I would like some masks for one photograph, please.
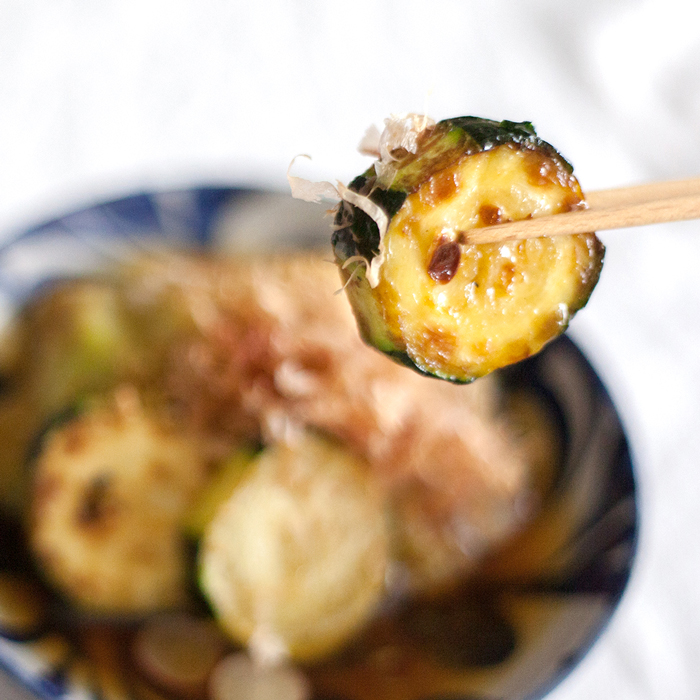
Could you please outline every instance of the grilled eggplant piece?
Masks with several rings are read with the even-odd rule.
[[[113,401],[99,400],[76,417],[47,434],[36,462],[30,516],[30,546],[48,580],[73,604],[91,613],[110,615],[137,615],[184,603],[188,584],[188,560],[180,523],[205,483],[209,467],[198,439],[175,430],[157,411],[145,407],[134,387],[122,386],[115,391]]]
[[[271,660],[287,657],[306,661],[328,654],[348,639],[369,617],[383,594],[388,552],[384,501],[364,462],[342,446],[310,433],[299,436],[292,444],[279,443],[262,451],[230,498],[222,504],[207,529],[200,550],[200,585],[222,627],[235,641],[247,645],[255,657]]]
[[[351,183],[336,215],[333,247],[364,341],[419,371],[455,382],[467,382],[533,354],[566,329],[574,313],[585,305],[598,279],[605,249],[593,233],[499,244],[468,244],[469,229],[515,220],[585,208],[584,196],[568,162],[550,145],[537,137],[531,124],[463,117],[424,126],[416,135],[415,153],[399,146]],[[382,235],[377,221],[387,228]]]

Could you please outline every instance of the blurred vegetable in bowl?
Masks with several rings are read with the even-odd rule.
[[[553,671],[581,655],[609,617],[624,586],[633,550],[635,516],[629,457],[614,411],[587,363],[565,339],[513,372],[459,388],[408,372],[359,344],[353,318],[337,290],[337,274],[323,251],[316,258],[285,256],[283,262],[228,259],[221,264],[238,275],[228,284],[219,266],[196,255],[172,256],[168,264],[152,253],[155,243],[175,242],[159,222],[173,218],[151,214],[171,201],[186,202],[205,212],[187,218],[197,226],[190,240],[194,248],[215,239],[230,250],[242,226],[240,210],[264,203],[265,194],[218,190],[127,199],[92,209],[87,232],[70,216],[32,231],[26,245],[59,236],[93,251],[99,239],[102,270],[118,265],[123,287],[108,275],[107,282],[147,309],[166,309],[173,298],[184,319],[156,370],[160,392],[133,374],[103,389],[91,387],[70,403],[72,410],[54,412],[37,430],[46,437],[126,385],[137,391],[146,414],[154,410],[171,425],[189,425],[198,433],[211,471],[200,497],[180,520],[186,549],[205,531],[213,515],[243,481],[223,476],[238,454],[241,477],[259,449],[291,438],[307,425],[379,466],[379,490],[386,494],[391,560],[385,593],[370,619],[336,655],[299,666],[280,683],[323,697],[429,697],[447,693],[492,695],[505,686],[533,694],[550,683]],[[79,688],[84,693],[127,692],[138,698],[176,698],[217,691],[166,670],[165,651],[149,648],[146,662],[138,633],[150,623],[183,614],[181,608],[144,619],[83,616],[36,577],[9,507],[4,509],[2,569],[32,591],[34,613],[28,626],[0,639],[1,658],[37,688]],[[407,524],[461,507],[477,526],[456,528],[470,543],[456,560],[446,546],[444,561],[460,563],[455,567],[423,566],[427,554],[444,555],[431,542],[455,542],[452,538],[413,536],[427,531]],[[192,659],[196,668],[216,679],[219,690],[251,675],[228,661],[219,671],[216,645],[187,643],[179,623],[164,625],[173,643],[157,641],[157,647]],[[451,475],[450,459],[440,459],[445,442],[462,457],[480,453],[474,483],[486,497],[469,502],[467,484],[443,496],[425,480],[420,455],[428,455],[442,475]],[[502,464],[509,440],[498,437],[499,450],[479,451],[481,429],[494,436],[509,426],[532,468],[523,482],[516,458],[490,482],[489,460]],[[19,240],[11,256],[0,257],[0,292],[24,302],[41,277],[15,279],[10,262],[25,243]],[[578,535],[612,508],[627,514],[605,540],[588,539],[585,559],[578,555]],[[517,531],[516,552],[538,551],[529,570],[511,552],[485,546],[480,530],[505,545]],[[522,391],[536,418],[528,424],[527,411],[503,414],[512,386]],[[194,620],[212,620],[206,605],[195,591],[183,605]],[[37,455],[34,441],[15,476],[27,484]],[[243,308],[245,313],[212,313],[211,296]],[[41,655],[41,671],[29,675],[22,654]],[[538,647],[548,663],[528,666],[526,650]],[[324,314],[321,299],[343,305],[339,316]],[[552,430],[538,448],[540,431],[526,428],[544,423]],[[605,558],[611,546],[628,547],[626,557]],[[459,416],[479,415],[465,432]],[[329,286],[309,287],[309,272]],[[431,440],[430,419],[444,428]],[[605,419],[607,437],[602,448],[599,423]],[[550,633],[561,641],[554,649],[545,645]],[[223,642],[225,655],[239,648],[230,640]],[[92,284],[95,259],[84,270]],[[513,497],[529,482],[529,497]],[[462,648],[459,658],[445,653],[446,648]],[[145,320],[146,334],[159,331]],[[74,259],[66,270],[75,278]],[[327,407],[346,405],[340,414]],[[397,511],[406,525],[397,528]],[[424,574],[442,571],[437,580]]]

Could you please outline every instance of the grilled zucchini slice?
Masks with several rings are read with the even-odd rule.
[[[123,386],[115,390],[112,400],[99,399],[75,418],[47,433],[35,466],[29,529],[30,547],[48,581],[74,605],[95,615],[139,615],[185,603],[189,582],[188,556],[180,524],[204,485],[210,468],[198,439],[179,432],[155,410],[147,407],[133,387]]]
[[[19,314],[12,328],[16,357],[7,378],[0,406],[0,503],[10,511],[17,511],[23,504],[24,469],[32,441],[52,418],[74,404],[86,393],[101,391],[112,385],[118,373],[125,374],[127,365],[134,364],[133,344],[129,342],[115,289],[103,280],[63,280],[32,298]]]
[[[325,656],[347,640],[371,616],[383,593],[388,555],[387,528],[383,499],[364,462],[336,443],[309,432],[300,436],[293,444],[279,443],[265,449],[250,467],[234,493],[221,505],[205,533],[200,549],[200,585],[222,627],[236,641],[247,646],[255,657],[271,660],[287,657],[305,661]]]
[[[456,382],[467,382],[533,354],[566,329],[571,318],[587,302],[601,271],[604,248],[594,234],[542,238],[503,244],[469,245],[466,233],[469,229],[586,207],[584,196],[568,162],[552,146],[538,138],[530,123],[496,122],[471,116],[441,121],[418,132],[414,153],[398,147],[351,183],[337,213],[332,243],[363,340],[385,353],[422,372]],[[371,213],[376,204],[389,221],[383,236]]]
[[[16,514],[24,507],[26,484],[24,467],[34,441],[48,423],[87,396],[108,391],[124,381],[141,386],[158,386],[169,363],[173,347],[195,327],[189,307],[157,277],[158,267],[148,259],[139,260],[92,277],[59,280],[40,290],[21,310],[12,326],[13,356],[0,405],[0,508]]]

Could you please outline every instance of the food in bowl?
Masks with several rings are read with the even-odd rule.
[[[356,330],[387,301],[371,299],[386,257],[351,250],[341,242],[365,211],[367,193],[357,191],[343,199],[333,243],[350,301],[340,294],[337,268],[319,252],[216,256],[161,249],[127,257],[88,276],[51,283],[26,303],[2,348],[6,382],[0,410],[0,466],[2,511],[22,523],[39,579],[31,632],[0,628],[15,637],[37,634],[49,610],[95,667],[101,690],[118,687],[138,698],[222,699],[255,692],[281,698],[417,699],[483,692],[511,697],[511,686],[535,691],[550,681],[549,667],[533,669],[517,649],[539,643],[566,607],[538,600],[579,583],[575,540],[586,529],[588,506],[611,499],[589,499],[590,479],[579,482],[575,463],[587,450],[579,440],[587,421],[561,422],[571,409],[510,373],[492,370],[533,353],[564,329],[570,315],[562,313],[521,354],[508,350],[490,365],[447,357],[428,365],[394,347],[379,353],[362,342]],[[473,152],[486,162],[448,172],[455,182],[474,171],[505,172],[506,185],[522,181],[556,211],[581,205],[580,190],[564,161],[523,125],[480,121],[486,140]],[[576,263],[554,275],[568,310],[583,305],[600,272],[603,249],[591,233],[561,253]],[[464,272],[462,242],[437,240],[426,268],[431,282],[443,288]],[[525,286],[511,284],[548,261],[550,251],[516,260],[519,272],[503,284],[510,301],[487,294],[477,299],[479,308],[509,314]],[[573,654],[586,640],[567,628],[566,641],[546,658]],[[598,629],[606,613],[595,600],[580,634]],[[503,281],[504,263],[480,249],[472,252]],[[477,124],[468,118],[457,129],[463,147]],[[620,593],[627,570],[610,584],[611,600]],[[50,652],[72,673],[81,666],[61,658],[60,646]],[[436,197],[443,214],[453,215],[452,200]],[[438,152],[441,137],[454,131],[452,123],[435,131]],[[538,161],[543,182],[534,184],[531,158]],[[17,590],[16,581],[2,578],[0,592]],[[363,308],[354,292],[366,281]],[[526,329],[538,322],[525,312]]]
[[[126,620],[193,607],[192,587],[195,582],[233,646],[247,648],[255,659],[315,663],[334,657],[392,608],[449,597],[477,571],[483,558],[527,527],[550,487],[559,448],[553,423],[533,398],[518,408],[497,374],[469,386],[456,386],[408,371],[361,342],[348,301],[339,293],[336,268],[318,253],[288,253],[281,256],[208,257],[171,250],[138,255],[83,278],[60,281],[40,290],[24,307],[8,336],[7,387],[0,416],[33,416],[7,444],[3,461],[6,479],[23,485],[20,502],[3,494],[5,511],[23,513],[31,553],[45,581],[77,614],[104,620]],[[193,542],[200,551],[194,563],[187,553]]]

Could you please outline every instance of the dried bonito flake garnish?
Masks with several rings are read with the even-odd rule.
[[[287,255],[226,263],[228,284],[218,285],[223,324],[192,342],[199,352],[205,348],[210,359],[205,367],[178,362],[172,373],[173,398],[181,410],[208,429],[238,435],[239,425],[259,423],[264,443],[291,441],[305,425],[334,436],[368,461],[375,477],[392,498],[409,490],[421,499],[423,510],[432,513],[435,532],[448,539],[460,532],[462,552],[455,545],[456,571],[467,572],[474,568],[481,554],[519,529],[527,517],[514,504],[529,489],[529,462],[508,427],[508,417],[498,413],[500,393],[496,376],[467,387],[429,380],[404,368],[366,346],[359,338],[350,306],[342,295],[332,294],[337,288],[337,270],[320,256]],[[408,564],[408,578],[414,580],[412,564]]]
[[[287,177],[293,198],[316,203],[320,202],[324,199],[334,200],[340,197],[337,187],[331,183],[326,181],[316,182],[297,176],[291,175],[291,170],[297,158],[301,157],[306,158],[311,158],[306,154],[300,154],[293,159],[289,166],[287,173]]]
[[[356,263],[363,264],[366,268],[366,277],[372,287],[379,285],[379,272],[385,257],[384,239],[389,223],[389,217],[381,205],[374,201],[369,195],[346,186],[338,181],[336,185],[326,181],[313,182],[300,177],[291,175],[292,160],[287,175],[293,197],[312,202],[319,202],[323,199],[339,199],[362,211],[374,221],[378,231],[377,253],[371,257],[359,254],[344,262],[345,264]],[[360,151],[368,155],[374,155],[378,158],[374,166],[378,176],[378,181],[391,183],[395,173],[396,153],[417,153],[419,136],[435,122],[427,116],[410,113],[401,115],[395,115],[385,120],[385,127],[381,135],[375,128],[369,128],[360,144]]]
[[[340,192],[332,239],[336,259],[364,341],[418,371],[455,382],[467,382],[533,354],[566,329],[573,315],[584,306],[598,280],[605,250],[594,233],[534,239],[507,244],[470,244],[467,233],[470,229],[532,217],[575,210],[587,206],[570,164],[549,144],[539,138],[529,122],[496,121],[466,116],[437,122],[412,113],[387,120],[383,133],[367,132],[361,150],[377,157],[373,165]]]
[[[360,145],[360,152],[375,156],[377,160],[374,165],[378,179],[384,186],[390,186],[395,172],[394,164],[400,160],[401,155],[408,153],[416,154],[418,150],[418,144],[421,134],[436,124],[429,116],[412,113],[407,113],[400,115],[393,115],[385,121],[385,129],[380,133],[377,129],[367,131]]]

